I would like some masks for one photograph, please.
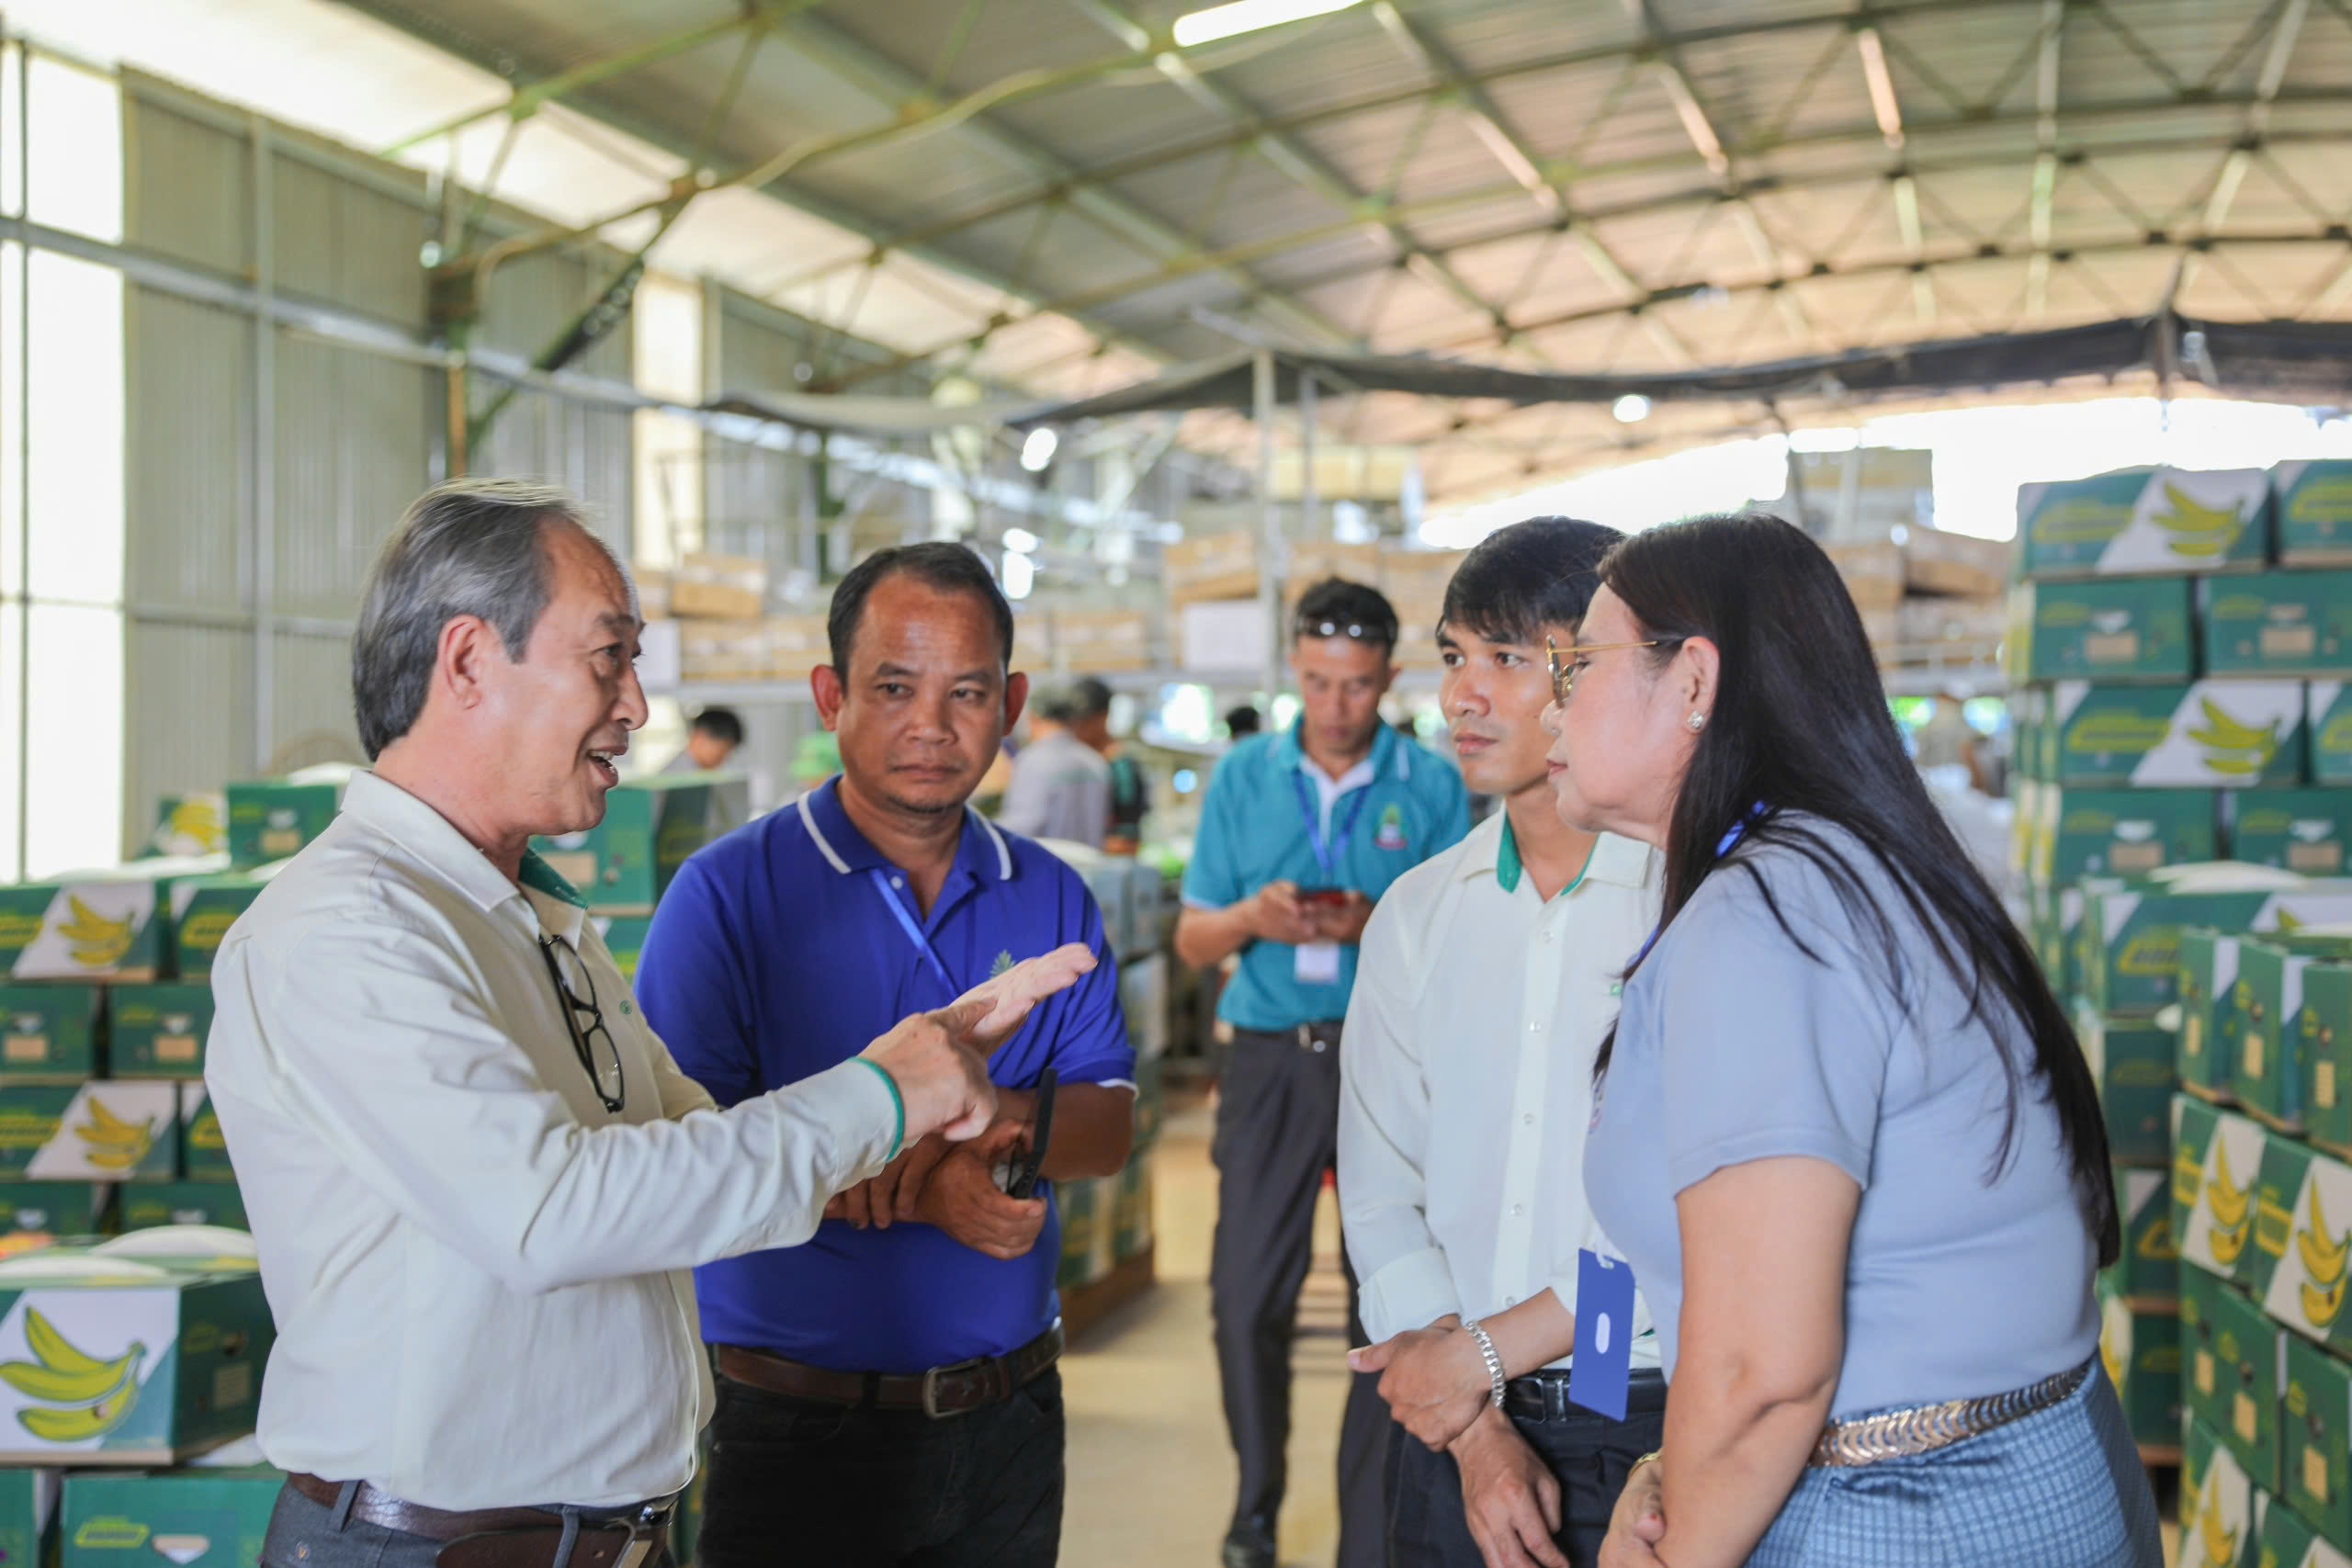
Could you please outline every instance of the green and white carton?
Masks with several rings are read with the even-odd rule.
[[[2270,1509],[2268,1495],[2258,1490],[2240,1461],[2208,1423],[2197,1417],[2191,1402],[2191,1413],[2184,1422],[2182,1471],[2178,1518],[2184,1562],[2204,1568],[2259,1568],[2262,1525]]]
[[[285,863],[277,862],[250,870],[187,880],[175,885],[170,893],[173,935],[178,975],[183,980],[198,981],[208,979],[219,949],[235,921],[255,902],[271,879]]]
[[[2352,565],[2352,460],[2336,459],[2280,462],[2271,468],[2278,560],[2285,565]]]
[[[58,1529],[64,1472],[52,1468],[17,1468],[0,1471],[0,1562],[15,1568],[58,1568]]]
[[[2352,784],[2352,683],[2337,681],[2314,681],[2307,685],[2306,728],[2310,752],[2310,783],[2322,785]]]
[[[2352,1365],[2302,1339],[2292,1339],[2287,1347],[2283,1398],[2281,1494],[2291,1510],[2324,1539],[2339,1546],[2352,1547],[2352,1461],[2347,1460],[2347,1436],[2352,1434]]]
[[[164,795],[159,800],[155,827],[149,839],[146,852],[155,856],[180,857],[224,855],[228,852],[228,807],[225,791]]]
[[[339,811],[346,769],[330,768],[293,777],[234,782],[226,786],[230,861],[234,868],[250,868],[292,857],[325,831]]]
[[[0,886],[0,978],[149,980],[171,976],[174,964],[167,899],[170,887],[186,878],[214,874],[224,868],[218,858],[136,861],[118,869],[79,873],[45,882]]]
[[[2233,1098],[2251,1114],[2276,1129],[2299,1135],[2304,1131],[2307,1055],[2319,1051],[2324,1021],[2305,1001],[2306,976],[2314,963],[2326,959],[2352,959],[2352,938],[2307,936],[2244,939],[2238,945],[2238,977],[2232,995],[2236,1048],[2230,1064],[2229,1089]]]
[[[65,1479],[60,1568],[147,1568],[158,1556],[175,1568],[248,1568],[261,1561],[261,1547],[286,1477],[273,1468],[190,1468],[153,1473],[78,1472]]]
[[[19,1237],[95,1237],[107,1232],[116,1188],[111,1184],[83,1182],[51,1182],[0,1181],[0,1235]]]
[[[2286,1255],[2273,1268],[2260,1299],[2269,1317],[2303,1337],[2319,1342],[2352,1343],[2352,1314],[2344,1314],[2347,1257],[2352,1257],[2352,1238],[2342,1226],[2352,1218],[2352,1167],[2314,1151],[2306,1161],[2301,1185],[2289,1202]]]
[[[2035,818],[2029,876],[2048,885],[2070,884],[2088,875],[2137,876],[2171,865],[2210,862],[2218,858],[2217,820],[2224,792],[2186,789],[2073,788],[2052,785],[2037,788],[2031,803]]]
[[[2293,1214],[2302,1194],[2313,1154],[2307,1145],[2272,1133],[2266,1136],[2252,1196],[2253,1222],[2250,1244],[2242,1248],[2231,1277],[2256,1306],[2266,1302],[2270,1287],[2292,1245]]]
[[[240,1190],[232,1182],[214,1179],[125,1186],[120,1195],[119,1225],[125,1233],[164,1226],[201,1225],[241,1231],[251,1229]]]
[[[214,1013],[213,995],[209,984],[182,982],[124,985],[111,989],[110,1058],[113,1072],[130,1077],[201,1077],[205,1063],[204,1047]]]
[[[2352,790],[2341,788],[2300,788],[2222,792],[2221,796],[2232,858],[2242,863],[2272,866],[2312,876],[2341,876],[2346,872],[2346,845],[2352,845]]]
[[[2203,670],[2208,676],[2255,674],[2310,676],[2352,674],[2352,571],[2282,571],[2208,580],[2201,585]]]
[[[2193,1100],[2177,1100],[2174,1196],[2176,1232],[2181,1262],[2223,1280],[2234,1276],[2254,1233],[2255,1196],[2268,1137],[2262,1127],[2250,1119],[2204,1107],[2203,1118],[2184,1108],[2196,1105]],[[2184,1269],[2181,1289],[2186,1295],[2190,1279]]]
[[[2120,1258],[2098,1275],[2101,1286],[2139,1311],[2175,1311],[2179,1286],[2178,1255],[2172,1226],[2170,1172],[2165,1168],[2126,1168],[2119,1165],[2111,1169],[2122,1228]]]
[[[2135,1311],[2127,1302],[2102,1288],[2100,1350],[2110,1382],[2114,1383],[2136,1443],[2169,1446],[2178,1437],[2183,1415],[2178,1319],[2170,1312]]]
[[[2168,1159],[2170,1140],[2168,1122],[2176,1060],[2176,1037],[2146,1021],[2106,1020],[2077,997],[2073,1019],[2099,1096],[2112,1157],[2120,1164],[2162,1167]]]
[[[2280,1466],[2278,1408],[2288,1341],[2294,1338],[2228,1282],[2199,1275],[2185,1276],[2179,1321],[2185,1404],[2192,1418],[2211,1427],[2233,1453],[2257,1487],[2275,1493]]]
[[[2009,678],[2016,683],[2069,679],[2185,682],[2196,673],[2191,613],[2190,579],[2118,579],[2065,582],[2024,581],[2012,588],[2004,660]]]
[[[201,1080],[179,1084],[178,1120],[182,1140],[184,1179],[189,1181],[234,1182],[235,1176],[216,1110],[209,1105],[208,1088]]]
[[[712,837],[720,817],[717,796],[737,775],[723,773],[684,773],[628,780],[606,794],[605,818],[594,829],[532,840],[541,858],[600,912],[649,914],[680,865]]]
[[[2294,1500],[2294,1483],[2290,1475],[2287,1494],[2263,1512],[2259,1568],[2352,1568],[2352,1556],[2347,1556],[2301,1515]]]
[[[135,1080],[97,1080],[76,1085],[0,1083],[0,1176],[39,1181],[171,1180],[176,1177],[178,1162],[177,1083]]]
[[[2122,575],[2169,575],[2259,570],[2269,554],[2272,513],[2270,475],[2260,469],[2202,471],[2138,468],[2076,480],[2019,486],[2018,500],[2022,575],[2029,578]]]
[[[146,1232],[85,1251],[55,1248],[0,1263],[0,1462],[157,1466],[251,1431],[274,1330],[246,1237],[198,1229]]]
[[[0,1077],[42,1076],[95,1077],[103,1066],[99,1047],[105,992],[94,986],[57,983],[0,984]]]
[[[2232,788],[2302,783],[2307,763],[2304,683],[2294,681],[2202,681],[2187,685],[2138,686],[2081,682],[2061,682],[2051,689],[2052,720],[2056,735],[2055,782],[2095,786]]]
[[[2222,874],[2200,873],[2206,882],[2182,875],[2160,885],[2087,889],[2078,936],[2081,992],[2107,1017],[2151,1016],[2179,996],[2182,931],[2194,929],[2267,933],[2352,921],[2352,879],[2279,880],[2288,874],[2257,869],[2243,874],[2230,874],[2225,886],[2211,886]],[[2216,999],[2224,993],[2216,988],[2206,995]],[[2233,973],[2215,984],[2233,983]],[[2184,1059],[2192,1054],[2184,1039]]]
[[[2296,1026],[2303,1037],[2303,1103],[2305,1136],[2316,1145],[2352,1159],[2352,964],[2323,960],[2303,972],[2303,1012]]]

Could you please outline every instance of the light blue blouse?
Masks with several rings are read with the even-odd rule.
[[[2055,1113],[2038,1080],[2025,1081],[2010,1156],[1995,1170],[2003,1124],[2004,1071],[1986,1022],[1968,1020],[1968,1003],[1881,863],[1850,835],[1816,818],[1782,818],[1811,828],[1868,882],[1893,922],[1900,950],[1894,975],[1874,927],[1847,911],[1827,874],[1790,845],[1747,840],[1710,874],[1626,986],[1618,1036],[1586,1151],[1586,1185],[1596,1217],[1627,1258],[1655,1313],[1668,1379],[1677,1364],[1683,1273],[1674,1195],[1724,1167],[1771,1156],[1805,1156],[1833,1163],[1863,1188],[1847,1263],[1845,1358],[1831,1416],[2006,1392],[2083,1362],[2096,1347],[2095,1246],[2077,1202]],[[2019,1023],[2005,1016],[2020,1073],[2030,1070],[2031,1045]],[[1758,879],[1815,955],[1807,956],[1776,919]]]

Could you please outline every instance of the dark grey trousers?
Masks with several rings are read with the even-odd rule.
[[[317,1502],[288,1486],[280,1491],[260,1554],[260,1568],[433,1568],[445,1543],[422,1535],[390,1529],[361,1518],[343,1517],[339,1510]],[[667,1546],[648,1560],[647,1568],[673,1568]]]
[[[1276,1517],[1286,1488],[1285,1450],[1290,1429],[1292,1353],[1300,1293],[1311,1262],[1313,1217],[1323,1175],[1334,1163],[1340,1082],[1337,1023],[1316,1029],[1321,1050],[1299,1043],[1298,1036],[1237,1030],[1221,1080],[1212,1156],[1220,1174],[1220,1198],[1212,1256],[1212,1306],[1226,1418],[1240,1474],[1235,1517]],[[1385,1562],[1385,1459],[1390,1419],[1376,1392],[1377,1377],[1351,1374],[1339,1449],[1340,1540],[1336,1568],[1380,1568]],[[1367,1342],[1354,1310],[1356,1278],[1348,1268],[1350,1344]]]

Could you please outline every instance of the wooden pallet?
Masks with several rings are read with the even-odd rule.
[[[2180,1444],[2143,1444],[2138,1445],[2138,1450],[2143,1466],[2152,1470],[2163,1468],[2178,1468],[2183,1461],[2183,1450]]]
[[[1061,1292],[1062,1321],[1066,1340],[1074,1341],[1117,1307],[1148,1291],[1156,1283],[1155,1245],[1148,1245],[1140,1253],[1114,1266],[1111,1271],[1097,1280]]]

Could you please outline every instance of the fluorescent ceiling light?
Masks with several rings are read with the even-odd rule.
[[[1652,408],[1651,400],[1640,394],[1626,394],[1616,400],[1612,406],[1612,413],[1619,422],[1628,423],[1636,423],[1647,417]]]
[[[1189,48],[1250,32],[1340,11],[1359,4],[1362,0],[1232,0],[1228,3],[1182,15],[1173,24],[1172,36],[1179,48]]]
[[[1007,598],[1015,601],[1025,600],[1030,594],[1035,584],[1035,569],[1030,558],[1020,554],[1008,554],[1003,558],[1001,573],[1001,587]]]
[[[1006,550],[1022,554],[1033,553],[1038,548],[1040,541],[1035,534],[1023,528],[1014,527],[1006,529],[1002,536],[1002,544]]]
[[[1021,465],[1024,470],[1034,473],[1044,471],[1053,459],[1058,445],[1058,434],[1051,428],[1042,426],[1032,430],[1024,440],[1020,457]]]

